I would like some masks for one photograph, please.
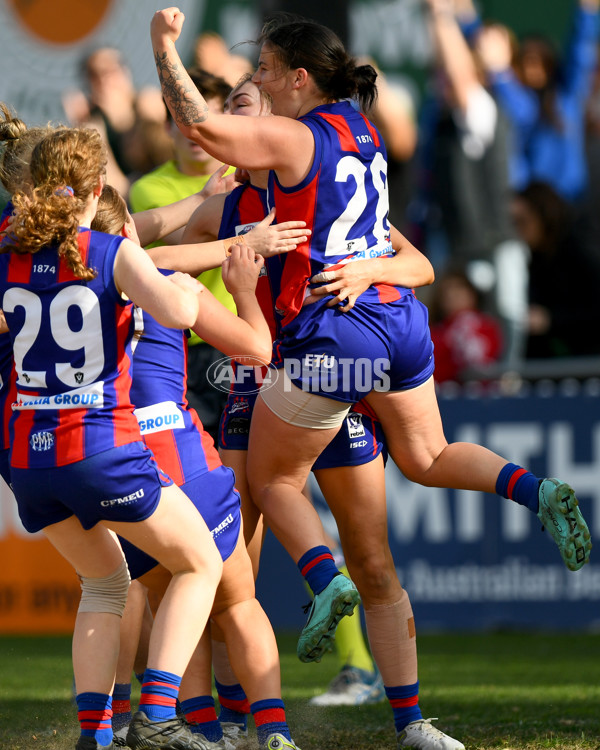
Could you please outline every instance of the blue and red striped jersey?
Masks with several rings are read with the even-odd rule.
[[[312,168],[302,182],[292,187],[281,186],[274,172],[269,173],[268,203],[277,207],[277,221],[304,220],[312,233],[308,241],[286,256],[281,282],[281,291],[276,300],[276,307],[283,317],[284,326],[300,312],[310,278],[324,269],[351,261],[392,254],[388,216],[387,158],[384,143],[376,128],[349,102],[344,101],[318,106],[299,120],[314,132],[315,152]],[[375,301],[384,302],[399,298],[402,292],[391,287],[365,291]]]
[[[187,348],[184,331],[163,327],[147,312],[136,311],[142,315],[142,334],[134,349],[131,397],[144,441],[152,451],[160,467],[179,486],[199,475],[211,470],[222,464],[211,436],[205,431],[198,415],[188,404],[186,397]],[[166,276],[172,272],[162,271]]]
[[[129,396],[131,381],[130,343],[133,330],[133,306],[121,296],[114,283],[113,269],[116,255],[123,238],[82,229],[79,235],[79,249],[83,262],[98,273],[92,281],[83,281],[75,276],[53,246],[45,247],[35,254],[11,252],[0,255],[0,292],[3,310],[8,322],[13,351],[17,390],[9,431],[12,465],[19,468],[43,468],[66,465],[102,451],[140,439],[140,432]]]

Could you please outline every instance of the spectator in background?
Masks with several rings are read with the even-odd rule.
[[[491,25],[478,32],[476,46],[493,93],[502,109],[513,123],[515,135],[512,157],[512,185],[519,191],[533,181],[544,181],[569,202],[577,201],[585,197],[588,181],[585,147],[585,114],[597,57],[599,0],[577,0],[572,34],[562,62],[550,40],[538,34],[522,38],[514,57],[509,30],[499,25]]]
[[[254,67],[250,60],[241,55],[231,53],[224,40],[218,33],[210,31],[199,35],[196,41],[194,53],[194,63],[196,67],[224,78],[232,88],[246,74],[254,73]]]
[[[485,87],[479,61],[470,49],[457,21],[455,5],[452,0],[425,0],[435,52],[435,70],[430,96],[423,106],[419,148],[420,192],[418,199],[424,235],[418,243],[426,249],[437,273],[442,272],[445,266],[460,266],[482,295],[485,310],[499,317],[504,329],[503,362],[514,363],[521,359],[524,347],[527,285],[527,248],[516,237],[510,218],[510,188],[507,162],[509,150],[510,125]]]
[[[175,157],[133,183],[128,197],[133,213],[169,204],[202,190],[211,176],[222,164],[211,156],[198,144],[184,137],[169,114],[168,121],[168,131],[173,143]],[[224,356],[193,333],[188,340],[188,385],[187,398],[191,407],[197,411],[206,430],[214,439],[227,395],[210,386],[206,378],[207,368]],[[204,97],[211,111],[222,113],[224,104],[231,87],[224,79],[202,70],[191,70],[190,75],[193,82]],[[234,303],[223,282],[220,267],[202,274],[199,278],[215,297],[231,311],[236,312]],[[180,244],[183,229],[164,237],[160,244]],[[233,178],[221,182],[221,187],[224,191],[233,187]]]
[[[562,356],[600,355],[600,340],[597,333],[600,328],[600,308],[597,300],[600,287],[600,255],[590,219],[585,212],[577,211],[544,182],[534,182],[514,196],[512,211],[514,223],[522,238],[532,250],[529,271],[529,300],[527,356],[533,358],[544,358]]]
[[[167,113],[160,90],[152,85],[136,92],[130,71],[118,49],[103,46],[87,55],[82,64],[82,69],[87,91],[67,91],[63,97],[63,105],[67,118],[72,125],[80,127],[87,126],[96,128],[102,135],[109,152],[109,162],[107,168],[107,181],[118,189],[122,196],[127,197],[130,183],[138,177],[172,157],[172,144],[165,130]]]
[[[376,81],[377,98],[369,114],[369,118],[376,126],[384,139],[388,160],[387,180],[389,195],[389,222],[404,233],[406,229],[406,213],[411,191],[412,161],[417,146],[417,126],[413,101],[407,89],[389,80],[378,67],[375,61],[369,57],[362,57],[357,60],[357,64],[371,64],[378,73]]]
[[[503,348],[502,328],[498,319],[482,310],[481,294],[462,270],[448,270],[437,280],[430,306],[431,334],[434,345],[435,363],[434,377],[436,382],[461,381],[471,368],[480,368],[493,364],[501,359]]]

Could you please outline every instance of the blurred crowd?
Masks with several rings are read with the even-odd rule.
[[[436,355],[436,380],[485,379],[485,371],[494,365],[516,370],[525,361],[600,356],[600,309],[594,298],[600,287],[600,111],[599,0],[573,0],[571,27],[561,49],[540,33],[518,38],[510,28],[480,16],[472,0],[422,0],[434,54],[423,97],[418,106],[380,71],[377,103],[369,115],[382,133],[388,152],[389,220],[431,259],[436,273],[436,283],[417,292],[429,308]],[[158,88],[136,90],[121,51],[102,47],[87,57],[82,68],[87,90],[64,96],[65,115],[71,124],[92,124],[102,132],[110,149],[109,180],[136,210],[154,205],[143,183],[147,175],[166,166],[201,189],[219,164],[199,148],[185,142],[169,118]],[[227,90],[253,68],[252,61],[230,49],[217,33],[205,33],[197,38],[192,69],[206,82],[212,75],[215,106],[223,107]]]

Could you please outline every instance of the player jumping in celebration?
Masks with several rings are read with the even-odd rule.
[[[592,543],[571,486],[556,479],[541,479],[482,446],[463,442],[448,444],[444,435],[433,379],[434,360],[426,309],[409,289],[382,283],[369,286],[346,313],[324,298],[311,305],[303,305],[314,274],[368,257],[385,257],[393,253],[389,237],[386,152],[381,136],[365,116],[376,94],[374,68],[356,64],[333,32],[315,22],[278,17],[263,27],[258,68],[253,80],[273,98],[273,117],[243,119],[211,113],[190,83],[175,48],[184,17],[176,7],[155,13],[150,29],[157,69],[165,100],[182,131],[219,158],[246,169],[271,169],[269,189],[279,220],[304,218],[312,232],[310,239],[287,257],[276,304],[283,321],[273,363],[281,371],[273,386],[261,390],[252,417],[248,461],[249,488],[271,529],[297,562],[302,558],[304,570],[319,581],[320,590],[300,639],[299,653],[318,658],[340,617],[352,610],[355,602],[352,582],[339,575],[312,514],[316,513],[302,492],[313,463],[339,429],[352,404],[364,398],[382,423],[390,456],[408,479],[427,486],[495,492],[530,508],[552,535],[568,568],[577,570],[587,562]],[[394,716],[398,747],[415,747],[421,750],[462,750],[464,746],[422,718],[418,705],[418,683],[391,684],[383,679]],[[369,607],[369,634],[374,658],[381,649],[383,662],[399,620],[409,633],[415,624],[408,599],[402,596],[397,602]],[[403,659],[400,649],[393,658]]]

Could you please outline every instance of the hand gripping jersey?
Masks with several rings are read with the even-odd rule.
[[[231,378],[229,395],[219,426],[219,447],[247,450],[251,411],[267,368],[252,368],[239,365],[232,359],[230,365]],[[226,198],[217,238],[222,239],[247,233],[268,215],[267,190],[245,183],[232,191]],[[272,339],[276,337],[279,327],[279,321],[274,309],[273,301],[279,293],[281,272],[284,261],[284,255],[276,255],[266,260],[257,283],[256,296],[262,312],[269,325]]]
[[[345,424],[316,461],[313,469],[317,469],[368,463],[383,451],[386,458],[382,428],[374,415],[365,404],[363,410],[358,403],[345,420]],[[229,395],[220,421],[218,437],[220,448],[231,450],[247,450],[251,416],[264,375],[264,371],[260,373],[260,378],[254,377],[253,368],[239,366],[232,359],[231,366],[232,379]],[[235,190],[226,198],[219,233],[221,239],[247,232],[267,215],[266,191],[246,183]],[[291,254],[281,254],[266,259],[265,268],[267,272],[259,277],[256,293],[262,311],[270,326],[272,337],[276,338],[280,322],[274,308],[274,301],[279,294],[282,271]]]
[[[293,187],[283,187],[271,171],[269,185],[269,203],[277,207],[277,221],[304,220],[312,233],[308,241],[287,256],[281,280],[281,292],[276,301],[276,309],[282,313],[284,326],[297,315],[302,306],[309,280],[315,274],[326,268],[355,260],[392,255],[388,217],[387,159],[383,141],[375,127],[347,101],[318,106],[299,120],[313,132],[315,144],[315,157],[309,173],[301,183]],[[387,286],[375,299],[386,301],[399,298],[401,291]]]
[[[113,266],[122,238],[82,229],[79,235],[79,247],[83,262],[97,271],[97,276],[89,282],[79,280],[59,257],[56,247],[46,247],[33,255],[11,252],[0,255],[0,296],[9,327],[14,356],[17,392],[10,424],[11,465],[20,468],[43,468],[66,465],[114,447],[141,439],[129,397],[130,375],[130,342],[133,331],[132,304],[121,297],[114,283]]]
[[[221,221],[218,234],[218,240],[246,234],[269,214],[266,190],[254,186],[249,183],[245,183],[232,191],[225,199]],[[256,294],[261,310],[267,321],[273,339],[277,338],[279,321],[275,315],[273,301],[279,294],[283,264],[285,260],[285,254],[273,256],[265,260],[265,264],[261,272],[257,283]]]

